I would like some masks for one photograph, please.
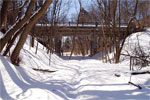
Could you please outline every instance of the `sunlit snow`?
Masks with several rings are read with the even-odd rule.
[[[72,60],[68,61],[61,58],[54,54],[52,54],[51,59],[51,66],[49,63],[50,55],[47,54],[45,48],[43,51],[43,47],[40,43],[39,46],[38,52],[39,53],[35,54],[35,48],[30,48],[29,45],[29,36],[20,55],[22,59],[20,66],[16,66],[12,65],[7,57],[0,56],[0,100],[139,100],[150,100],[150,75],[147,74],[132,76],[131,79],[132,82],[141,86],[142,88],[141,90],[134,86],[127,83],[130,81],[129,60],[126,60],[118,64],[108,64],[96,59]],[[31,68],[46,69],[53,71],[57,71],[52,73],[35,71]],[[150,36],[148,39],[148,35],[140,35],[143,36],[139,39],[145,44],[145,39],[146,41],[150,40]],[[136,34],[145,34],[147,33],[150,34],[150,29],[145,32],[140,32]],[[127,45],[123,48],[126,49],[132,46]],[[116,77],[115,74],[120,75],[120,77]],[[126,43],[129,43],[129,39],[127,39]],[[145,70],[150,70],[148,66]],[[135,35],[131,37],[136,37]],[[133,43],[133,42],[129,44],[131,45]]]

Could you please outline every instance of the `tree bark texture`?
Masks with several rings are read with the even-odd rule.
[[[7,11],[9,4],[10,0],[3,0],[3,2],[1,12],[1,16],[0,27],[0,31],[2,26],[4,23],[4,28],[6,31],[7,27]]]
[[[26,22],[30,17],[32,12],[32,8],[33,8],[36,2],[36,0],[32,0],[28,8],[27,9],[27,10],[24,17],[23,18],[18,20],[17,23],[15,23],[12,27],[12,28],[7,31],[5,36],[1,39],[0,40],[0,54],[6,44],[11,38],[18,29],[21,28],[24,23],[26,23]]]
[[[12,53],[11,57],[11,61],[14,65],[18,59],[19,54],[26,40],[27,36],[35,23],[42,15],[43,13],[44,15],[44,13],[49,6],[52,2],[52,0],[46,0],[44,4],[39,11],[34,14],[31,18],[29,22],[25,28],[22,34],[21,35],[21,36],[13,52]]]
[[[21,30],[17,31],[17,32],[10,41],[7,46],[5,52],[4,50],[3,56],[6,56],[7,54],[10,50],[10,49],[15,41],[17,37],[22,31],[26,25],[23,25],[25,26],[19,29]]]

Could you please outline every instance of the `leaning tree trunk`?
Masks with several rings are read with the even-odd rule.
[[[32,12],[32,8],[33,8],[37,0],[32,0],[25,14],[24,18],[18,20],[17,23],[14,24],[11,29],[7,31],[5,36],[1,39],[0,40],[0,54],[6,44],[11,38],[18,29],[22,27],[22,26],[30,17]]]
[[[118,46],[116,49],[116,54],[115,61],[116,59],[115,63],[119,63],[119,61],[122,49],[126,39],[130,34],[129,32],[129,28],[136,15],[137,11],[137,9],[139,1],[137,0],[136,1],[136,2],[134,10],[132,17],[129,22],[127,26],[126,32],[122,40],[121,47],[120,45],[120,41],[117,46]]]
[[[13,37],[9,42],[7,46],[5,52],[4,50],[3,56],[6,56],[7,54],[10,50],[17,37],[23,30],[26,25],[23,26],[23,27],[19,29]]]
[[[0,18],[1,16],[0,25],[0,31],[3,23],[4,24],[4,28],[6,31],[7,27],[7,11],[9,4],[10,0],[3,0],[3,2],[1,11],[1,15]]]
[[[12,53],[11,58],[11,62],[14,64],[16,64],[18,59],[19,54],[26,40],[27,36],[35,23],[42,15],[46,10],[52,2],[52,0],[46,0],[44,4],[39,11],[34,14],[31,18],[29,22],[25,28],[22,34],[21,35],[21,36],[13,52]]]

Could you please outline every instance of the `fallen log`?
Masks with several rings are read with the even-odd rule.
[[[130,84],[134,86],[140,88],[138,89],[142,89],[143,88],[139,85],[137,85],[131,82],[127,82]]]
[[[55,71],[51,71],[47,69],[41,69],[31,68],[36,71],[47,72],[52,73],[53,72],[57,72]]]
[[[117,77],[120,77],[122,75],[117,74],[113,74]]]
[[[150,74],[150,71],[146,71],[144,72],[132,72],[131,75],[135,75],[144,74]]]

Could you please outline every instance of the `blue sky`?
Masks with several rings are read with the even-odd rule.
[[[72,2],[71,7],[69,11],[69,15],[73,14],[77,14],[75,13],[79,12],[80,7],[78,1],[79,0],[72,0]],[[86,10],[86,8],[89,4],[90,6],[91,0],[81,0],[82,1],[82,5]]]
[[[72,1],[70,10],[69,11],[68,16],[71,16],[73,14],[77,14],[79,11],[80,7],[78,1],[79,0],[70,0]],[[90,6],[91,0],[80,0],[82,1],[82,6],[86,9],[88,8],[86,8],[89,4]],[[1,1],[3,0],[0,0]]]

